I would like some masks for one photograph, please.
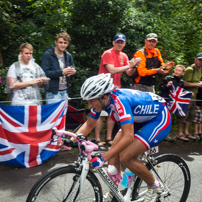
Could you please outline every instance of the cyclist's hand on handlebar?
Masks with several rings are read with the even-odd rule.
[[[72,147],[74,143],[73,142],[72,140],[67,138],[68,139],[62,139],[63,142],[65,146],[70,147]]]
[[[96,169],[102,168],[104,164],[104,161],[102,157],[94,157],[91,161],[91,165]]]
[[[59,143],[58,141],[58,146],[61,147],[64,145],[68,147],[72,147],[74,143],[73,142],[71,139],[62,139]]]
[[[63,148],[64,143],[61,139],[61,141],[56,144],[61,148]],[[57,141],[56,139],[55,141]]]

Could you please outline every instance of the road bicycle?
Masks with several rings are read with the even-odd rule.
[[[101,168],[97,170],[91,168],[89,163],[93,156],[99,155],[98,146],[86,138],[81,134],[76,134],[71,132],[58,130],[53,127],[53,132],[58,138],[59,143],[63,134],[77,139],[79,152],[78,158],[73,165],[67,165],[53,169],[39,179],[31,190],[27,198],[26,202],[45,202],[58,201],[63,202],[67,201],[96,202],[139,202],[144,201],[144,196],[148,189],[146,183],[136,176],[135,175],[129,188],[124,188],[120,185],[117,187],[110,178],[107,173],[105,168]],[[150,150],[142,154],[139,159],[143,162],[154,176],[160,181],[164,191],[158,195],[157,202],[186,202],[190,189],[191,180],[189,168],[183,159],[173,154],[164,154],[154,157],[153,153],[157,153],[158,147],[155,147]],[[108,187],[106,195],[103,193],[100,181]],[[64,146],[68,149],[72,149],[71,148]]]

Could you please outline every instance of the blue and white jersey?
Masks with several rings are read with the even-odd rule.
[[[153,93],[149,92],[144,92],[136,90],[128,89],[117,89],[112,91],[111,96],[110,103],[106,109],[105,110],[111,117],[114,121],[120,121],[121,126],[122,125],[130,123],[142,123],[147,122],[153,118],[157,116],[164,110],[166,101],[161,97]],[[96,112],[92,110],[91,109],[90,116],[91,118],[98,119],[100,115],[101,114]]]

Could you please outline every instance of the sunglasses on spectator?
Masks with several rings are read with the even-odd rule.
[[[157,40],[157,35],[155,34],[149,34],[148,33],[147,38],[156,38]]]

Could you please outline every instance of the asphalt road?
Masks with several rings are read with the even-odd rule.
[[[39,166],[31,168],[16,168],[2,164],[0,164],[0,202],[22,202],[26,201],[27,196],[31,188],[40,176],[44,174],[51,169],[65,164],[69,162],[73,162],[73,160],[77,154],[77,149],[72,150],[71,152],[67,151],[61,151],[55,156],[43,164]],[[181,142],[167,143],[169,142],[164,142],[160,147],[160,153],[174,153],[182,157],[187,163],[189,167],[191,174],[191,180],[192,180],[190,193],[187,202],[202,202],[202,173],[201,175],[202,167],[202,143],[200,142],[193,143],[191,142],[187,143]]]
[[[172,148],[166,151],[168,151],[174,153],[183,158],[186,162],[190,170],[191,178],[191,187],[189,195],[187,202],[202,202],[202,177],[201,173],[202,169],[202,144],[200,143],[198,144],[190,144],[185,147]]]

